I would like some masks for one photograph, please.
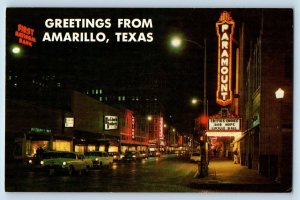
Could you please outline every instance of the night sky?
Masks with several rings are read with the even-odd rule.
[[[62,84],[75,89],[94,88],[106,87],[111,88],[134,87],[147,85],[147,81],[153,79],[164,80],[165,93],[161,100],[166,107],[166,113],[174,115],[190,111],[201,112],[202,106],[192,109],[189,102],[192,96],[203,97],[203,49],[194,44],[187,42],[181,52],[176,52],[168,46],[170,35],[180,32],[186,39],[194,41],[202,45],[205,37],[207,41],[207,98],[209,102],[209,114],[215,114],[220,109],[215,102],[215,98],[217,71],[217,38],[215,25],[222,11],[226,10],[230,12],[238,27],[244,22],[256,29],[260,24],[261,9],[129,9],[108,8],[104,9],[48,9],[36,9],[7,9],[7,27],[6,42],[7,48],[6,71],[11,69],[26,74],[32,74],[42,72],[55,73]],[[110,18],[112,26],[108,29],[47,29],[44,23],[47,18]],[[82,31],[105,32],[110,39],[110,43],[46,42],[41,42],[45,31],[66,32],[78,32]],[[17,58],[10,53],[10,45],[19,43],[14,34],[19,23],[34,29],[37,42],[31,47],[22,45],[23,54]],[[114,34],[116,32],[153,32],[153,42],[149,43],[141,42],[130,42],[117,43]],[[153,19],[153,28],[143,29],[116,29],[118,18],[138,18]],[[239,37],[236,29],[235,37]]]

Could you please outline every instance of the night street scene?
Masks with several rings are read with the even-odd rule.
[[[183,192],[202,193],[213,192],[291,193],[293,189],[293,67],[294,30],[293,9],[229,8],[27,8],[6,8],[5,138],[5,192]]]

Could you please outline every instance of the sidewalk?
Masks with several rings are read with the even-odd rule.
[[[249,192],[283,192],[287,190],[280,185],[266,177],[259,175],[257,170],[249,169],[246,167],[239,164],[235,164],[230,160],[212,160],[209,164],[208,176],[201,178],[198,177],[198,173],[196,173],[194,177],[190,182],[190,186],[199,189],[210,189],[216,191],[226,191]]]

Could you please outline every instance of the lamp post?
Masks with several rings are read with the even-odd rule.
[[[283,149],[282,144],[283,140],[282,127],[282,101],[284,97],[284,90],[280,88],[278,88],[275,93],[276,98],[279,102],[279,136],[279,142],[280,142],[278,150],[278,171],[276,179],[277,182],[281,183],[282,181],[282,155],[283,157],[282,153]]]
[[[207,75],[206,77],[207,71],[207,60],[206,43],[206,38],[203,39],[203,45],[202,45],[195,41],[191,40],[178,36],[173,36],[171,39],[170,44],[175,48],[180,48],[183,44],[184,41],[187,42],[191,43],[202,49],[204,49],[204,59],[203,64],[204,68],[203,75],[203,86],[204,84],[203,93],[203,113],[205,117],[206,115],[206,106],[207,98],[206,93]]]
[[[195,45],[201,49],[204,49],[204,55],[203,64],[204,68],[203,73],[203,115],[206,119],[207,115],[207,108],[206,103],[207,105],[206,86],[207,63],[206,44],[206,38],[204,38],[203,43],[203,45],[202,45],[195,41],[187,39],[183,37],[178,36],[174,36],[171,40],[171,44],[174,48],[178,48],[182,45],[184,41],[187,42],[191,43]],[[198,167],[198,171],[199,177],[204,177],[206,174],[207,165],[205,147],[205,141],[200,141],[200,149],[201,149],[199,166]],[[195,99],[194,102],[195,103],[196,103]]]

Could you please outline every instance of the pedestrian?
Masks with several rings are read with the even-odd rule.
[[[234,164],[238,164],[238,153],[236,149],[234,152]]]

